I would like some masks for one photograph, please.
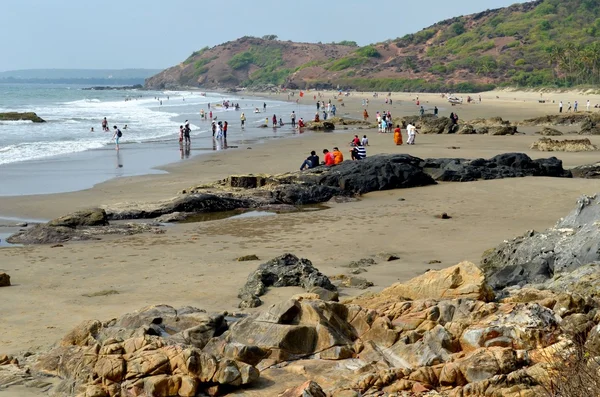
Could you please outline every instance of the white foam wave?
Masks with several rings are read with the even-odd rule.
[[[54,156],[80,152],[87,150],[101,148],[106,144],[95,141],[76,141],[72,140],[70,141],[23,143],[0,148],[0,164],[5,164],[30,160],[35,160]]]

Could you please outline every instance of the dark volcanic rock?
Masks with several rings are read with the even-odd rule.
[[[300,286],[307,291],[316,286],[332,291],[336,291],[336,288],[327,277],[317,270],[308,259],[301,259],[291,254],[285,254],[260,265],[257,270],[250,274],[246,283],[241,289],[238,296],[242,301],[239,307],[254,307],[258,306],[262,303],[258,297],[264,295],[269,286],[277,287]]]
[[[109,224],[105,210],[96,208],[96,209],[83,210],[75,212],[48,222],[48,226],[75,228],[81,226],[105,226]]]
[[[420,164],[422,160],[416,157],[404,155],[376,155],[360,161],[346,161],[334,167],[321,167],[311,170],[311,172],[298,174],[297,180],[305,185],[326,186],[338,189],[342,192],[354,194],[365,194],[369,192],[376,191],[424,186],[435,184],[432,178],[421,170]]]
[[[600,220],[600,199],[596,196],[589,197],[585,196],[578,200],[576,209],[560,221],[553,227],[541,233],[530,231],[524,235],[503,243],[496,248],[484,254],[481,265],[489,283],[494,289],[501,289],[508,286],[536,283],[543,283],[556,276],[571,272],[583,266],[593,262],[600,261],[600,230],[597,225]]]
[[[481,179],[495,179],[534,176],[563,177],[568,178],[572,176],[570,172],[563,169],[562,161],[554,157],[543,159],[533,160],[526,155],[521,153],[509,153],[496,156],[488,160],[482,159],[469,160],[465,159],[426,159],[421,164],[424,170],[436,180],[442,181],[466,182]]]

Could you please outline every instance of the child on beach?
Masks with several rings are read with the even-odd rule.
[[[246,117],[244,113],[242,113],[240,117],[241,123],[241,127],[244,128],[245,126]]]
[[[367,137],[365,134],[361,140],[361,145],[364,146],[369,146],[369,142]]]
[[[183,142],[184,134],[184,129],[183,125],[180,126],[179,135],[179,142],[181,143]]]

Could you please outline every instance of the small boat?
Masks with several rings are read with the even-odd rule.
[[[458,104],[462,104],[463,102],[463,100],[462,99],[455,96],[450,96],[452,97],[448,97],[448,102],[452,104],[453,105]]]

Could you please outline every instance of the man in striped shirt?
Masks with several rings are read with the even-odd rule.
[[[367,154],[366,152],[366,148],[361,144],[361,145],[356,146],[350,150],[352,160],[360,160],[366,158]]]

